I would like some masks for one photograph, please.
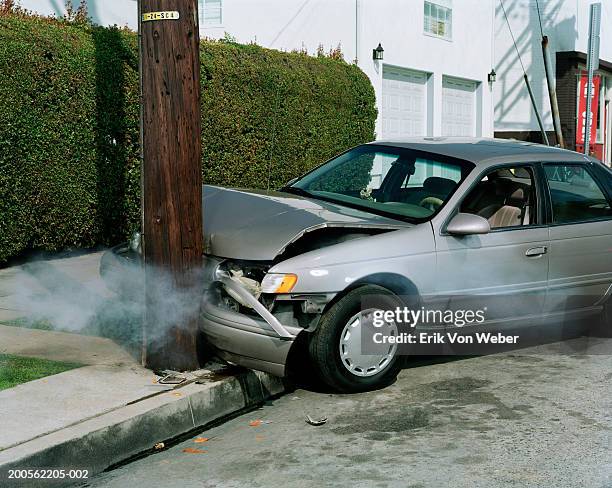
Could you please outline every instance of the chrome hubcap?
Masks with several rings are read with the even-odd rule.
[[[380,333],[382,337],[398,335],[397,325],[393,322],[386,322],[381,328],[373,327],[373,315],[374,309],[369,309],[358,313],[348,320],[341,334],[339,344],[339,353],[342,364],[351,374],[361,377],[369,377],[384,371],[391,363],[397,349],[397,343],[390,344],[386,343],[378,344],[373,343],[372,338],[375,333]],[[362,349],[362,334],[367,334],[368,350],[372,354],[363,354]]]

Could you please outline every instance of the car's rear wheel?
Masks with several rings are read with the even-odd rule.
[[[386,343],[380,346],[373,344],[369,337],[364,339],[373,350],[362,351],[362,333],[370,334],[373,315],[377,310],[392,310],[402,305],[398,297],[386,288],[373,285],[365,285],[350,291],[327,310],[322,317],[315,332],[311,336],[309,343],[309,352],[313,365],[321,379],[327,384],[338,391],[347,392],[365,391],[385,386],[394,380],[401,367],[396,344]],[[375,330],[384,336],[398,336],[397,325],[393,322],[386,322],[383,326]],[[362,300],[367,296],[367,306],[362,311]]]

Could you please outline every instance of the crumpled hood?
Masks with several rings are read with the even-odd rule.
[[[240,190],[204,185],[203,192],[204,249],[207,254],[234,259],[271,261],[291,243],[297,240],[305,233],[325,227],[344,227],[350,229],[395,229],[409,227],[410,224],[346,207],[277,191],[251,190]]]

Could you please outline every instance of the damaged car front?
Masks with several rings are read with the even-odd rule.
[[[328,384],[343,391],[369,389],[394,376],[398,368],[395,348],[388,347],[376,354],[363,355],[356,327],[364,294],[376,295],[382,309],[400,305],[396,297],[432,290],[434,286],[431,270],[435,268],[435,243],[429,219],[439,211],[472,167],[468,164],[430,160],[425,155],[403,148],[370,144],[351,149],[278,191],[239,190],[210,186],[204,186],[204,202],[206,282],[210,284],[203,302],[201,326],[207,340],[226,361],[283,376],[287,374],[288,358],[298,336],[304,335],[312,366]]]
[[[329,247],[407,227],[408,223],[400,222],[322,201],[317,202],[286,192],[243,191],[209,186],[204,186],[204,219],[206,223],[205,250],[205,281],[207,288],[202,307],[202,330],[209,344],[213,345],[221,358],[234,363],[282,376],[286,375],[287,357],[298,335],[314,331],[325,308],[345,285],[340,288],[328,285],[324,279],[313,284],[312,277],[324,278],[329,272],[315,269],[319,251]],[[298,265],[296,257],[312,262],[315,266],[311,269]],[[296,263],[295,272],[283,272],[291,262]]]

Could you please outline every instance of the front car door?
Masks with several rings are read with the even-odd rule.
[[[595,163],[543,163],[543,175],[547,185],[548,217],[550,225],[550,256],[549,289],[545,310],[550,315],[563,315],[569,312],[598,312],[598,309],[590,310],[601,304],[605,295],[609,294],[612,282],[612,177],[609,171]]]
[[[548,266],[548,230],[543,220],[544,201],[536,165],[529,163],[492,166],[478,174],[453,210],[446,218],[433,220],[437,259],[437,295],[456,297],[449,299],[449,308],[467,307],[479,309],[486,307],[486,324],[497,327],[524,325],[527,318],[539,319],[542,313],[546,297]],[[489,220],[491,233],[480,235],[455,236],[445,233],[445,225],[457,212],[477,214]]]

